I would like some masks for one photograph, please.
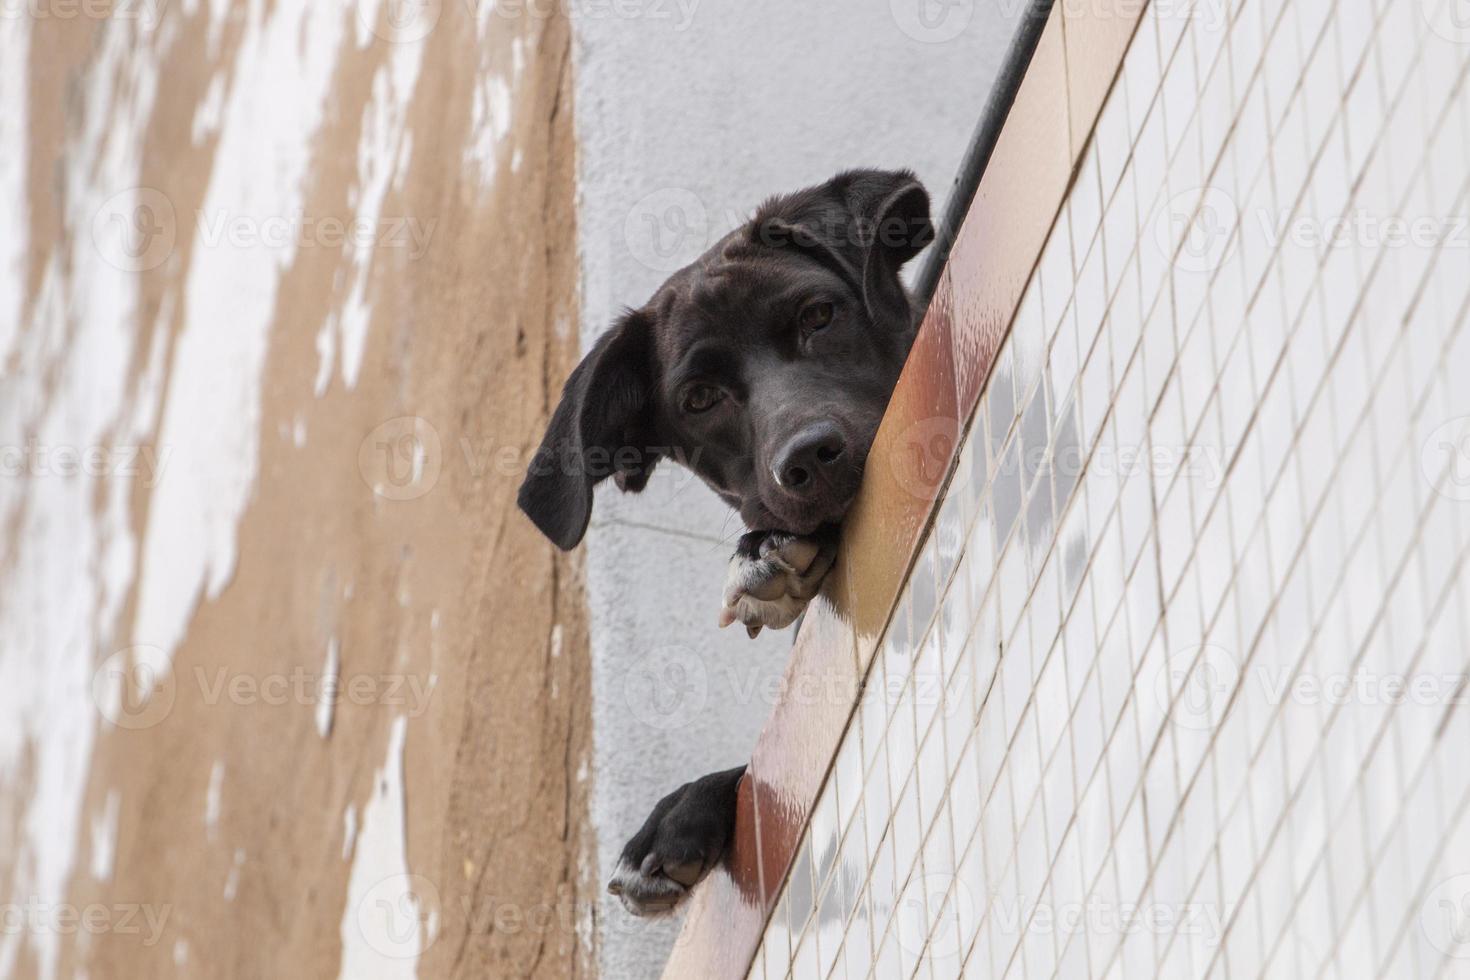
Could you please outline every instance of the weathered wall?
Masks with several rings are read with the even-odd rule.
[[[773,193],[817,182],[853,166],[911,167],[930,186],[938,212],[986,98],[1022,5],[996,0],[951,3],[749,0],[739,3],[657,0],[605,5],[587,1],[574,19],[583,344],[587,348],[623,305],[642,303],[668,273],[693,258]],[[610,485],[600,491],[586,547],[593,665],[595,825],[601,878],[608,878],[620,847],[659,797],[689,778],[745,761],[770,709],[792,634],[768,633],[753,643],[740,630],[715,631],[720,587],[740,521],[685,470],[664,464],[641,496],[622,496]],[[636,921],[605,896],[599,934],[600,966],[610,978],[657,975],[678,925]]]
[[[412,976],[570,976],[586,971],[590,930],[581,889],[589,714],[581,559],[557,556],[512,507],[520,467],[577,352],[569,35],[565,18],[461,4],[257,3],[139,3],[104,11],[60,3],[7,7],[0,34],[0,544],[0,977]],[[335,673],[343,686],[335,709],[322,704],[322,678]],[[67,916],[89,910],[97,931]],[[123,689],[140,676],[151,694]]]

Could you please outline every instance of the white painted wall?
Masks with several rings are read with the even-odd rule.
[[[1013,33],[1019,3],[1002,0],[728,0],[719,4],[697,0],[575,0],[574,11],[583,348],[587,348],[623,306],[641,304],[666,277],[743,219],[769,194],[795,189],[852,166],[912,167],[931,190],[937,215]],[[594,707],[593,821],[601,880],[607,879],[621,847],[659,797],[690,778],[745,761],[769,710],[770,682],[780,674],[793,635],[788,631],[749,641],[741,631],[715,629],[725,564],[741,526],[734,515],[686,471],[666,464],[641,496],[621,495],[609,482],[600,490],[587,543]],[[599,918],[601,975],[620,979],[658,974],[678,925],[634,920],[605,895]]]

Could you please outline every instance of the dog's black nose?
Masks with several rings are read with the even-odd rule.
[[[846,440],[837,426],[829,422],[820,422],[803,429],[788,441],[776,455],[772,465],[773,474],[779,486],[793,493],[804,494],[823,484],[825,475],[845,456]]]

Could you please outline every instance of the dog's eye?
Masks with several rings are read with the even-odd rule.
[[[800,315],[800,325],[804,333],[813,333],[825,328],[830,324],[835,311],[834,304],[830,302],[818,302],[809,305],[803,309]]]
[[[682,406],[685,411],[692,414],[697,414],[707,411],[725,398],[724,391],[714,385],[693,385],[684,392],[682,399]]]

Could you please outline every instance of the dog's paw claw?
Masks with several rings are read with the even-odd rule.
[[[794,622],[818,591],[835,558],[835,540],[829,535],[822,538],[807,538],[781,532],[752,532],[743,539],[729,565],[720,618],[721,628],[739,622],[746,626],[749,637],[757,637],[763,627],[782,629]]]
[[[689,888],[653,867],[646,872],[640,867],[635,867],[624,858],[619,863],[607,886],[608,892],[618,898],[626,910],[635,916],[648,917],[671,913],[688,896]]]

